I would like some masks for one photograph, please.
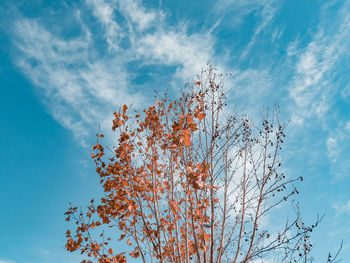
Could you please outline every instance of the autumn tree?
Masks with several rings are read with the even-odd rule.
[[[99,143],[104,135],[97,133],[98,139],[91,155],[97,166],[96,170],[105,194],[98,203],[94,201],[84,210],[71,206],[66,213],[68,221],[73,221],[76,225],[73,232],[67,230],[67,251],[79,251],[88,258],[82,262],[169,262],[176,263],[255,262],[310,262],[310,252],[312,245],[309,240],[310,234],[320,221],[318,218],[312,226],[305,225],[300,215],[297,204],[292,205],[296,214],[292,221],[285,220],[284,225],[264,224],[277,206],[290,200],[298,191],[293,184],[303,178],[291,178],[283,174],[280,155],[285,138],[286,125],[280,122],[277,109],[269,117],[267,112],[262,114],[262,123],[255,124],[247,117],[232,113],[227,105],[222,75],[210,66],[187,89],[178,100],[171,100],[167,94],[158,97],[153,105],[138,113],[134,113],[125,104],[119,111],[114,113],[113,129],[119,137],[115,147],[109,151]],[[334,262],[335,258],[330,256],[327,262]]]

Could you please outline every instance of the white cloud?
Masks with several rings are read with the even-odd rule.
[[[135,86],[130,82],[136,72],[128,68],[128,63],[136,61],[139,66],[153,65],[177,68],[174,76],[168,76],[182,81],[190,81],[208,61],[213,61],[219,71],[228,72],[226,64],[228,61],[217,56],[215,51],[216,39],[211,30],[189,33],[186,24],[171,25],[167,23],[165,13],[160,10],[147,8],[138,0],[119,1],[115,0],[86,0],[88,10],[82,9],[76,12],[77,20],[83,33],[73,38],[65,38],[54,34],[43,27],[39,20],[21,19],[16,22],[14,42],[20,53],[14,60],[17,65],[44,96],[43,100],[53,117],[68,129],[73,130],[76,137],[81,138],[88,136],[102,120],[110,121],[111,111],[121,104],[126,103],[142,104],[149,93],[143,86],[137,86],[139,93],[133,92]],[[332,75],[330,71],[344,51],[342,44],[349,30],[346,26],[350,16],[345,13],[340,24],[332,33],[327,35],[323,33],[325,25],[321,25],[318,33],[314,35],[312,42],[299,53],[297,47],[300,42],[294,41],[294,46],[289,48],[289,56],[297,56],[298,62],[295,68],[295,74],[290,91],[290,95],[297,107],[293,108],[293,119],[302,124],[305,118],[313,115],[322,116],[328,109],[330,100],[328,83]],[[257,108],[269,104],[280,103],[282,89],[276,89],[276,80],[269,68],[251,68],[241,69],[233,68],[232,79],[228,79],[226,85],[233,90],[230,100],[257,113]],[[216,7],[223,12],[234,9],[244,15],[258,9],[261,20],[255,30],[256,36],[272,21],[277,9],[276,1],[271,0],[261,1],[227,1],[221,0]],[[91,32],[90,27],[95,26],[84,20],[83,12],[87,12],[90,10],[104,30],[104,39],[97,39]],[[96,41],[105,41],[109,48],[100,56],[95,54],[101,53],[101,48],[96,46]],[[282,29],[275,30],[275,35],[281,34]],[[253,37],[251,46],[255,41]]]
[[[34,20],[22,19],[16,23],[16,44],[22,55],[16,58],[15,63],[32,82],[36,86],[40,88],[40,92],[43,96],[43,102],[47,105],[52,116],[65,127],[72,130],[77,138],[82,139],[90,133],[90,128],[96,130],[98,122],[111,115],[113,108],[124,103],[138,103],[142,97],[140,94],[134,94],[127,90],[127,75],[121,63],[113,59],[96,60],[90,61],[88,54],[88,44],[83,36],[70,40],[65,40],[53,35]]]
[[[232,74],[232,78],[233,84],[232,84],[235,88],[233,92],[242,99],[245,97],[249,99],[254,105],[266,105],[271,98],[270,90],[273,89],[273,79],[269,71],[265,69],[248,69],[240,71],[237,71]]]
[[[350,33],[350,16],[348,11],[350,8],[346,3],[340,10],[334,21],[329,21],[326,16],[329,6],[324,6],[318,31],[314,34],[311,42],[303,49],[297,53],[296,45],[300,43],[298,41],[292,42],[288,50],[288,56],[297,56],[298,60],[295,69],[295,75],[290,90],[290,96],[294,101],[297,107],[294,118],[301,122],[306,118],[314,116],[321,119],[329,109],[334,99],[334,95],[338,90],[337,84],[334,80],[338,69],[338,63],[347,52],[350,41],[348,37]]]
[[[315,40],[309,44],[306,50],[299,57],[299,61],[296,66],[296,75],[294,79],[293,87],[290,91],[291,96],[305,117],[309,117],[314,114],[320,117],[327,111],[328,107],[327,95],[330,84],[330,79],[327,78],[327,74],[332,67],[337,56],[334,44],[328,43],[322,43],[321,41],[324,37],[322,33],[317,35]]]
[[[249,53],[252,47],[257,43],[258,36],[265,30],[267,26],[271,24],[278,9],[281,2],[274,0],[219,0],[216,5],[215,10],[223,16],[229,13],[233,13],[233,15],[230,15],[230,22],[234,27],[241,23],[245,16],[253,12],[256,12],[256,16],[259,20],[255,26],[253,34],[250,41],[246,46],[242,54],[241,53],[241,58],[245,58]],[[276,39],[283,33],[283,29],[278,29],[271,38]]]
[[[95,9],[100,10],[99,2],[103,3],[103,6],[108,6],[108,12],[93,12],[100,21],[108,20],[108,23],[104,23],[107,32],[114,32],[113,35],[117,35],[118,28],[111,22],[113,13],[112,10],[121,12],[124,18],[129,19],[129,23],[124,29],[124,35],[127,35],[131,44],[127,50],[123,50],[127,55],[129,60],[137,59],[141,59],[143,64],[155,64],[167,66],[177,66],[176,77],[180,77],[183,80],[187,81],[196,74],[198,74],[208,61],[213,60],[215,40],[209,30],[209,32],[188,34],[186,24],[180,24],[173,26],[166,24],[164,12],[156,10],[148,9],[142,6],[141,2],[137,0],[117,1],[107,4],[107,1],[99,0],[88,0],[89,2],[93,1]],[[133,27],[136,26],[136,31]]]
[[[232,56],[238,55],[238,61],[234,64],[233,69],[229,71],[233,76],[224,84],[232,89],[232,93],[229,99],[240,107],[245,107],[242,109],[250,115],[258,115],[261,108],[268,105],[280,104],[283,98],[281,95],[282,88],[275,85],[280,85],[280,79],[274,75],[274,69],[265,62],[255,58],[256,53],[251,57],[251,50],[259,45],[263,34],[268,34],[272,42],[276,39],[280,38],[284,31],[284,27],[273,28],[273,22],[278,11],[281,5],[280,1],[272,0],[264,0],[260,1],[254,0],[218,0],[215,10],[223,17],[227,16],[233,28],[238,26],[245,16],[254,13],[254,17],[255,23],[250,26],[252,32],[243,32],[251,36],[249,41],[244,47],[240,54],[235,54]],[[240,61],[245,61],[246,58],[251,61],[255,61],[249,66],[241,66]],[[228,62],[232,64],[232,58],[230,58]]]
[[[217,3],[216,8],[217,12],[234,12],[238,14],[240,15],[238,16],[244,16],[256,10],[261,9],[263,10],[261,12],[263,16],[269,16],[271,6],[275,3],[275,0],[261,0],[263,1],[255,0],[219,0]]]
[[[250,12],[252,12],[254,7],[258,8],[260,3],[261,13],[260,11],[261,20],[258,24],[251,39],[241,56],[242,58],[246,57],[249,53],[250,49],[257,43],[257,39],[261,32],[263,32],[266,28],[272,22],[275,15],[278,9],[278,1],[272,0],[261,1],[257,1],[251,0],[252,1],[247,1],[255,4],[251,6],[251,8]],[[283,29],[279,28],[272,34],[272,41],[276,40],[275,39],[280,37],[283,32]]]
[[[160,30],[155,33],[146,35],[140,39],[136,46],[137,54],[143,58],[145,64],[160,64],[172,66],[173,65],[183,65],[177,68],[176,75],[184,80],[188,80],[200,72],[204,65],[213,58],[214,52],[213,48],[214,42],[213,37],[209,34],[196,34],[188,35],[182,27],[180,30],[174,31],[170,31]]]
[[[337,146],[338,142],[336,138],[334,137],[329,137],[327,140],[326,144],[327,144],[328,155],[329,157],[330,158],[334,160],[332,161],[336,161],[333,159],[337,154]]]
[[[85,1],[93,7],[93,13],[95,17],[99,19],[100,22],[103,26],[105,30],[106,38],[110,50],[115,51],[119,51],[119,44],[122,39],[125,35],[121,27],[115,20],[114,10],[112,6],[108,3],[103,0],[87,0]]]
[[[15,261],[9,260],[0,259],[0,263],[17,263]]]
[[[326,142],[327,150],[327,154],[331,164],[331,171],[335,178],[339,179],[350,176],[349,169],[350,171],[350,165],[349,161],[350,157],[349,151],[350,143],[350,122],[345,123],[343,122],[339,122],[338,127],[334,128],[330,133]]]
[[[125,103],[141,105],[149,94],[148,90],[140,90],[136,93],[131,82],[134,72],[128,68],[128,62],[137,62],[142,65],[176,66],[176,72],[173,77],[183,80],[188,81],[213,57],[215,40],[209,32],[189,34],[183,24],[172,26],[166,24],[164,12],[145,8],[139,0],[120,1],[86,0],[88,9],[82,9],[75,12],[77,21],[83,33],[70,38],[59,36],[48,31],[38,19],[20,18],[15,23],[13,40],[16,47],[20,52],[14,59],[15,63],[26,76],[38,89],[52,116],[65,127],[73,131],[77,139],[83,140],[91,133],[91,129],[96,131],[99,122],[110,122],[112,112],[117,106]],[[98,39],[90,32],[91,23],[84,21],[83,13],[91,10],[98,23],[104,30],[104,39]],[[106,51],[95,43],[105,41],[109,47]],[[110,123],[106,123],[104,129],[109,131]]]
[[[347,122],[345,126],[345,128],[350,134],[350,122]]]
[[[348,152],[350,135],[349,130],[350,125],[344,119],[342,112],[346,106],[342,101],[346,101],[346,87],[348,80],[348,75],[344,73],[344,68],[348,68],[349,64],[350,30],[350,3],[338,1],[339,6],[336,8],[331,4],[324,4],[320,13],[320,21],[314,33],[311,33],[311,41],[302,47],[305,43],[305,39],[299,38],[294,41],[288,46],[287,53],[287,61],[294,66],[294,77],[290,83],[289,94],[291,101],[289,108],[292,115],[292,126],[294,131],[303,130],[304,134],[317,132],[318,136],[306,136],[311,144],[320,155],[327,155],[329,162],[329,171],[334,180],[341,180],[349,176],[350,165],[348,161],[350,157]],[[317,144],[325,146],[326,150],[317,148]]]
[[[333,207],[338,213],[343,214],[341,213],[346,213],[350,215],[350,200],[349,200],[344,204],[340,205],[338,204],[334,204]]]
[[[137,25],[137,29],[141,31],[142,31],[149,28],[156,19],[158,16],[158,18],[162,18],[164,14],[161,12],[157,12],[153,10],[146,10],[146,8],[142,6],[141,1],[139,0],[118,0],[120,1],[116,1],[119,5],[120,10],[134,23]]]

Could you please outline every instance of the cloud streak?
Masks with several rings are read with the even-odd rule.
[[[332,6],[324,5],[321,23],[308,44],[302,48],[297,40],[289,44],[286,59],[277,65],[283,68],[292,68],[292,79],[288,84],[290,88],[280,87],[280,78],[286,78],[288,71],[279,71],[278,75],[273,67],[249,66],[242,66],[238,63],[229,68],[229,59],[220,57],[216,49],[217,37],[213,29],[190,32],[186,23],[171,24],[162,10],[147,8],[138,0],[119,1],[113,0],[85,0],[85,6],[76,11],[76,21],[82,31],[72,37],[64,37],[47,30],[40,19],[19,18],[14,24],[13,41],[19,53],[14,59],[16,65],[38,89],[43,101],[51,115],[66,128],[72,131],[77,139],[83,142],[96,130],[100,121],[103,130],[109,130],[113,110],[125,103],[143,106],[150,96],[149,88],[158,87],[161,80],[154,79],[149,83],[135,84],[134,79],[139,76],[146,77],[153,73],[141,73],[143,67],[153,66],[168,69],[167,77],[182,83],[189,81],[197,74],[208,61],[212,61],[219,71],[232,73],[232,78],[227,81],[226,86],[232,90],[229,99],[232,103],[236,103],[251,115],[257,114],[259,109],[265,105],[288,103],[294,124],[302,124],[309,118],[325,119],[340,93],[345,98],[348,93],[340,90],[340,84],[334,81],[337,76],[336,72],[349,46],[350,25],[349,4],[344,4],[333,17],[324,16]],[[274,40],[283,28],[273,28],[272,22],[279,7],[275,0],[255,1],[237,1],[221,0],[214,9],[224,15],[232,11],[239,11],[241,17],[256,11],[259,19],[252,35],[241,56],[248,56],[262,31]],[[329,133],[327,145],[328,155],[332,163],[336,163],[344,152],[343,146],[347,136],[338,136],[325,128]],[[93,33],[96,26],[102,28],[102,39]],[[94,21],[85,19],[88,12],[93,16]],[[339,153],[335,154],[336,144]],[[136,65],[133,69],[130,64]],[[333,26],[329,28],[330,21]],[[267,30],[268,25],[272,26]]]
[[[171,26],[166,23],[163,12],[156,10],[149,10],[142,6],[140,1],[127,0],[127,2],[96,0],[87,0],[84,12],[90,11],[104,31],[104,39],[99,39],[90,32],[91,22],[84,22],[81,9],[76,12],[77,17],[82,33],[70,38],[57,36],[49,31],[41,24],[39,19],[22,18],[17,20],[14,25],[13,41],[20,54],[15,57],[15,64],[35,86],[39,88],[39,93],[43,95],[43,101],[54,118],[65,127],[74,132],[75,137],[83,141],[90,133],[92,128],[96,130],[98,122],[106,119],[106,115],[111,116],[117,105],[126,104],[142,105],[149,95],[147,90],[140,90],[136,92],[137,87],[131,83],[136,72],[128,68],[129,63],[137,63],[141,66],[146,65],[159,65],[169,67],[176,67],[174,78],[188,81],[194,74],[199,72],[202,66],[212,58],[214,41],[210,33],[188,33],[182,24]],[[96,56],[101,50],[103,42],[107,43],[108,49],[102,51],[102,56]],[[102,122],[102,127],[106,129],[109,125],[110,117],[104,126]]]
[[[15,42],[18,48],[21,52],[21,56],[17,57],[16,64],[31,81],[36,86],[40,88],[40,92],[43,96],[43,102],[48,108],[53,117],[65,127],[73,131],[77,138],[82,138],[88,135],[90,126],[96,125],[96,121],[103,118],[103,113],[122,103],[137,103],[143,97],[139,94],[133,94],[127,90],[127,81],[126,73],[123,69],[122,65],[115,60],[106,59],[102,61],[97,59],[90,61],[88,53],[89,45],[84,36],[69,40],[65,40],[53,35],[37,22],[33,20],[24,19],[17,22],[15,27],[17,38]],[[114,74],[117,70],[118,74]]]
[[[9,260],[4,260],[0,259],[0,263],[17,263],[15,261]]]
[[[313,36],[312,40],[301,52],[297,52],[297,61],[295,68],[295,75],[290,90],[290,96],[294,101],[298,109],[297,113],[294,117],[297,122],[303,123],[304,119],[312,117],[322,118],[330,108],[334,102],[335,95],[337,95],[340,88],[335,80],[339,69],[339,64],[344,55],[346,55],[350,41],[348,37],[350,33],[350,16],[348,11],[350,10],[349,4],[345,4],[331,21],[325,14],[333,7],[325,4],[321,18],[328,18],[321,22],[316,33]],[[294,56],[296,51],[289,52]],[[295,45],[295,42],[290,45]]]
[[[348,2],[341,3],[340,8],[334,9],[333,4],[325,4],[321,11],[321,21],[317,27],[317,31],[313,34],[312,39],[304,48],[298,48],[298,42],[291,43],[289,47],[289,59],[296,59],[294,76],[289,91],[290,98],[295,102],[291,104],[292,120],[300,127],[303,125],[309,127],[317,125],[325,134],[324,143],[326,144],[327,154],[330,164],[330,172],[337,179],[345,178],[349,175],[348,171],[350,167],[347,160],[350,158],[348,150],[350,134],[347,128],[350,120],[347,116],[344,121],[342,115],[343,108],[340,105],[347,102],[342,102],[342,97],[346,100],[344,93],[346,93],[346,84],[350,80],[347,74],[343,74],[343,69],[350,67],[348,51],[350,44],[350,6]]]

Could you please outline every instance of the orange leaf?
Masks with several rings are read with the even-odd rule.
[[[123,107],[123,112],[125,113],[128,107],[126,107],[128,106],[124,104]]]
[[[190,146],[191,144],[191,140],[190,142],[191,135],[189,130],[187,128],[184,132],[184,142],[185,146]]]
[[[132,246],[132,244],[130,240],[131,239],[127,239],[127,244],[130,246]]]
[[[195,82],[195,85],[200,85],[201,83],[202,82],[199,81]]]
[[[190,124],[194,123],[193,122],[192,118],[189,116],[187,118],[187,122]]]
[[[205,116],[205,114],[204,113],[200,113],[198,116],[198,120],[201,121]]]
[[[208,242],[210,241],[210,235],[204,232],[203,234],[204,236],[205,241]]]
[[[140,253],[137,251],[133,252],[129,254],[134,258],[135,258],[139,257]]]
[[[112,248],[109,248],[108,253],[112,255],[113,253],[113,252]]]
[[[121,235],[119,239],[120,240],[124,239],[125,235],[125,230],[122,235],[121,233]]]
[[[186,168],[187,172],[188,173],[193,173],[193,169],[189,166]]]

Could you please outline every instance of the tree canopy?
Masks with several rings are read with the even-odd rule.
[[[283,174],[280,155],[285,138],[286,124],[280,122],[278,109],[269,114],[264,111],[261,123],[254,123],[246,115],[239,116],[226,105],[226,95],[223,84],[223,75],[219,73],[209,65],[177,100],[170,99],[167,94],[157,97],[155,104],[136,114],[125,105],[115,112],[112,128],[119,138],[115,146],[110,152],[100,143],[104,135],[97,133],[98,138],[91,155],[97,166],[96,170],[105,194],[99,201],[91,200],[91,204],[84,211],[72,206],[66,211],[67,221],[73,220],[76,224],[73,233],[68,229],[66,247],[68,251],[79,251],[88,257],[82,262],[124,262],[128,260],[144,262],[233,262],[309,262],[311,249],[310,234],[321,219],[309,226],[304,223],[296,204],[291,203],[295,212],[294,218],[279,225],[264,223],[276,207],[298,193],[293,183],[304,179],[300,177],[292,178]],[[336,257],[329,257],[327,262],[333,262]]]

